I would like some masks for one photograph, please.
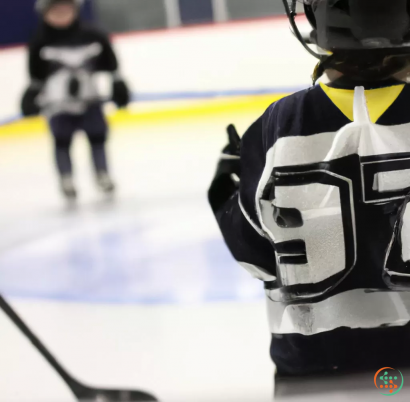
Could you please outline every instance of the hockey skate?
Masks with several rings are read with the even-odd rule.
[[[77,192],[74,185],[73,179],[71,175],[62,175],[60,181],[60,186],[63,193],[65,197],[69,200],[75,200],[77,197]]]
[[[115,190],[115,185],[107,172],[98,172],[96,177],[97,187],[103,192],[107,194],[112,194]]]

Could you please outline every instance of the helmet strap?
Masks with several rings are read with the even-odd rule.
[[[327,56],[320,55],[311,49],[303,38],[297,26],[295,19],[297,15],[297,14],[294,7],[291,11],[288,2],[288,0],[282,0],[287,14],[289,19],[289,20],[292,30],[293,33],[302,45],[311,55],[320,60],[321,60],[325,57],[327,58]]]

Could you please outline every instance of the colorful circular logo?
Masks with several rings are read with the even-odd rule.
[[[404,383],[404,379],[402,373],[398,370],[389,367],[385,367],[376,372],[374,378],[374,382],[377,389],[384,395],[394,395],[400,392],[402,388]]]

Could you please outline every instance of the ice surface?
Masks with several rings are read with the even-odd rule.
[[[26,320],[70,371],[81,380],[92,385],[111,387],[141,388],[154,393],[164,401],[228,401],[269,400],[272,393],[273,370],[268,351],[270,337],[266,318],[262,286],[233,261],[222,240],[206,199],[206,191],[212,177],[219,152],[226,140],[227,115],[212,119],[205,117],[193,122],[172,122],[141,125],[111,132],[110,150],[113,173],[120,187],[115,201],[107,201],[95,191],[90,166],[88,145],[81,136],[75,140],[73,157],[80,195],[77,208],[67,208],[59,194],[52,164],[51,142],[48,135],[1,139],[0,178],[2,192],[0,215],[0,288],[13,302]],[[0,323],[2,343],[0,365],[0,401],[67,401],[74,400],[59,379],[0,312]],[[257,115],[235,117],[241,133]]]

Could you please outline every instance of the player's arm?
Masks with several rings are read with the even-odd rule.
[[[255,203],[257,187],[265,166],[265,154],[262,125],[262,117],[250,127],[242,139],[240,155],[232,155],[232,144],[225,149],[218,166],[217,172],[209,191],[209,200],[226,243],[235,259],[256,277],[265,281],[271,281],[275,279],[275,256],[274,249],[270,241],[265,237],[257,216]],[[239,184],[236,181],[236,177],[240,178]]]
[[[25,91],[22,98],[21,105],[22,114],[25,116],[32,116],[40,114],[40,108],[37,101],[39,95],[47,78],[48,70],[47,62],[40,57],[41,48],[42,48],[41,44],[37,39],[28,46],[28,67],[30,79],[30,83],[28,87]]]
[[[100,43],[102,46],[102,52],[97,62],[97,71],[104,71],[112,74],[112,100],[120,108],[127,106],[130,101],[130,93],[128,87],[119,72],[119,65],[117,57],[109,38],[105,33],[100,32],[96,32]]]

